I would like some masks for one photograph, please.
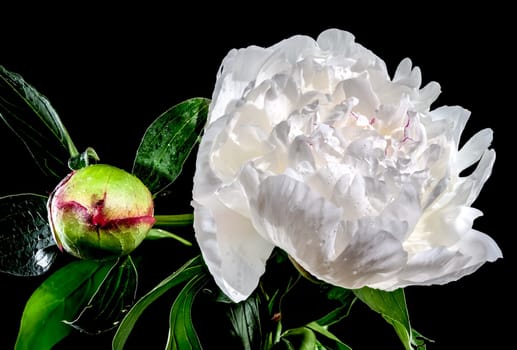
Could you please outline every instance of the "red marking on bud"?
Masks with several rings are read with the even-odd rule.
[[[75,201],[70,201],[66,202],[63,202],[59,203],[58,208],[60,210],[68,211],[69,210],[77,214],[75,215],[77,216],[82,216],[85,220],[89,218],[90,216],[86,207]]]
[[[105,206],[106,194],[105,192],[103,198],[103,199],[97,201],[94,205],[92,214],[91,219],[92,224],[98,227],[104,227],[108,221],[105,216],[103,212]]]
[[[106,222],[102,228],[109,229],[120,227],[129,227],[141,224],[146,224],[150,226],[155,225],[153,224],[157,221],[156,220],[153,216],[141,216],[137,217],[134,217],[118,219],[115,219],[107,221]]]

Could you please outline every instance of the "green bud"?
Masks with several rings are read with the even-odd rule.
[[[156,221],[153,215],[154,207],[151,193],[141,181],[133,175],[113,166],[102,164],[95,164],[72,172],[59,183],[51,195],[48,202],[48,211],[49,221],[54,238],[59,248],[79,258],[86,259],[101,259],[126,255],[135,249],[143,240]]]

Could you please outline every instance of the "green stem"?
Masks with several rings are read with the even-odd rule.
[[[274,329],[269,332],[268,333],[265,339],[264,346],[263,344],[262,350],[269,350],[273,349],[276,344],[280,342],[282,333],[282,324],[280,319],[275,322],[275,324]]]
[[[69,153],[71,157],[75,157],[79,155],[79,151],[78,151],[69,134],[67,130],[62,123],[61,120],[58,119],[57,121],[62,129],[68,148]]]
[[[282,332],[282,325],[280,321],[278,322],[276,327],[273,341],[273,345],[279,343],[281,338]]]
[[[64,138],[71,158],[79,156],[79,152],[72,140],[66,128],[57,114],[53,115],[53,119],[55,123],[56,123]]]
[[[193,224],[193,214],[178,214],[176,215],[155,215],[154,217],[156,220],[155,226],[179,227],[189,226]]]

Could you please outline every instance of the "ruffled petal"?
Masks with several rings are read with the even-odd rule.
[[[452,138],[457,148],[460,143],[460,139],[461,135],[470,116],[470,111],[467,110],[459,106],[442,106],[428,113],[434,121],[443,120],[451,124],[450,130]]]
[[[402,84],[415,89],[419,88],[421,84],[421,73],[419,68],[417,67],[412,68],[412,61],[408,58],[404,58],[399,64],[394,75],[393,82],[395,83]]]
[[[459,172],[465,169],[479,160],[485,151],[490,145],[492,141],[493,137],[493,133],[491,129],[483,129],[477,133],[470,139],[468,140],[458,153],[456,167],[457,165],[457,171]]]
[[[387,274],[394,273],[400,269],[406,260],[406,253],[402,248],[401,242],[391,232],[404,231],[408,225],[397,221],[390,221],[388,225],[379,218],[366,218],[355,221],[341,222],[342,210],[314,192],[306,185],[287,176],[272,176],[262,181],[256,201],[251,207],[255,227],[275,245],[286,251],[297,263],[314,276],[325,281],[348,288],[358,288],[384,278]]]
[[[485,183],[490,177],[495,160],[496,155],[494,150],[485,150],[481,158],[474,171],[466,177],[459,179],[452,190],[443,197],[444,201],[450,197],[450,205],[459,205],[463,204],[469,206],[477,199]]]
[[[205,201],[204,205],[195,201],[191,202],[194,209],[194,226],[196,234],[196,239],[200,247],[205,262],[216,283],[226,295],[236,302],[244,300],[252,293],[257,286],[260,278],[265,270],[265,264],[273,249],[274,245],[266,241],[258,234],[249,220],[223,205],[218,199],[214,198]]]
[[[400,241],[393,233],[407,230],[407,225],[401,222],[385,221],[379,218],[364,218],[354,222],[345,222],[341,225],[338,238],[342,241],[336,243],[336,247],[343,247],[340,253],[326,266],[321,264],[311,267],[310,271],[316,276],[329,283],[350,289],[361,288],[365,286],[374,286],[378,283],[386,280],[395,275],[405,266],[407,259],[407,254],[404,250]]]
[[[377,96],[373,90],[371,84],[368,79],[367,75],[361,75],[359,77],[343,81],[343,87],[347,96],[352,96],[357,98],[359,102],[355,110],[360,113],[370,118],[374,117],[376,112],[379,108],[380,102]]]
[[[305,256],[308,264],[315,264],[326,256],[326,252],[332,251],[341,214],[341,210],[328,201],[312,192],[308,186],[285,175],[269,176],[261,182],[256,198],[252,202],[250,206],[254,225],[261,234],[273,243],[283,249],[294,257]]]
[[[495,242],[488,236],[476,230],[469,230],[457,243],[449,247],[441,246],[420,252],[411,256],[408,261],[407,266],[397,274],[396,278],[389,281],[385,281],[377,286],[384,289],[391,290],[412,285],[422,285],[445,284],[459,279],[474,272],[487,262],[492,262],[502,257],[502,252]]]
[[[307,36],[295,35],[278,43],[269,49],[271,53],[263,63],[258,74],[257,73],[256,83],[259,84],[263,81],[271,78],[280,73],[290,73],[293,65],[307,55],[310,55],[316,48],[316,42],[311,38]]]
[[[257,46],[251,46],[247,48],[239,50],[231,50],[223,60],[218,74],[216,83],[212,97],[212,101],[209,111],[209,123],[213,122],[223,116],[226,112],[227,108],[240,99],[245,90],[255,79],[261,67],[267,58],[271,53],[271,51]]]
[[[212,151],[216,140],[225,127],[226,122],[224,119],[220,119],[211,124],[209,128],[206,128],[199,147],[196,159],[196,170],[194,175],[193,198],[196,199],[211,195],[221,185],[222,181],[212,169]]]
[[[335,55],[340,55],[348,57],[352,57],[354,52],[353,48],[356,44],[354,35],[348,32],[335,29],[328,29],[320,34],[317,39],[318,44],[321,49],[330,52]]]

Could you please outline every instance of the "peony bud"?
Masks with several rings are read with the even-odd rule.
[[[49,221],[54,238],[59,248],[79,258],[88,259],[101,259],[126,255],[135,249],[143,240],[155,222],[153,215],[154,208],[151,194],[145,185],[135,176],[115,167],[103,164],[95,164],[72,172],[60,182],[51,195],[48,202],[48,211]]]

